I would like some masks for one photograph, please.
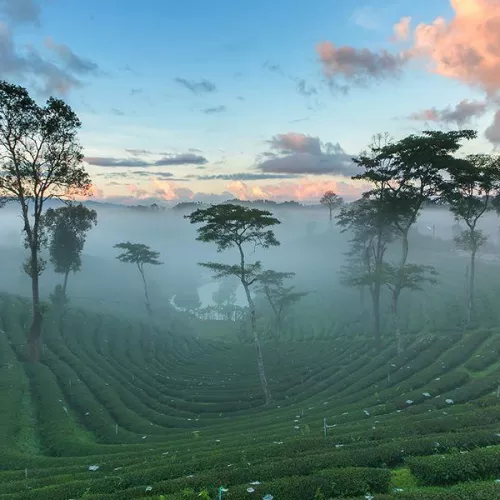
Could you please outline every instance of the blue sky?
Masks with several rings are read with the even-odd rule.
[[[430,127],[455,128],[460,125],[479,129],[480,138],[467,148],[490,151],[500,136],[492,122],[496,109],[489,81],[472,81],[461,68],[436,69],[445,57],[426,48],[402,61],[398,56],[419,46],[412,32],[418,23],[430,25],[440,16],[448,23],[448,33],[440,32],[435,46],[458,43],[458,28],[472,0],[373,1],[309,0],[232,0],[137,1],[127,0],[0,0],[0,72],[6,79],[26,86],[42,100],[49,93],[67,99],[83,122],[80,138],[96,188],[96,197],[131,203],[137,200],[202,198],[207,195],[253,197],[314,201],[329,187],[348,197],[356,196],[361,188],[351,183],[348,158],[366,146],[374,133],[388,131],[396,138]],[[408,15],[413,19],[405,40],[392,41],[395,25]],[[474,0],[485,8],[475,14],[478,26],[492,14],[490,0]],[[325,42],[335,47],[332,58],[323,62],[317,45]],[[431,110],[427,121],[415,119],[426,110]],[[463,99],[478,106],[456,108]],[[27,50],[36,51],[37,59],[28,56]],[[489,141],[482,135],[490,126]],[[336,52],[341,46],[351,48],[345,52]]]

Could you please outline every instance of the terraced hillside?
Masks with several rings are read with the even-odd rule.
[[[30,311],[25,300],[5,295],[0,297],[0,498],[5,500],[132,499],[146,498],[163,499],[217,498],[218,487],[224,486],[223,499],[251,499],[304,500],[326,498],[487,499],[500,498],[500,435],[499,363],[500,331],[488,330],[423,337],[398,356],[388,344],[376,355],[367,342],[318,341],[286,343],[279,363],[270,347],[265,353],[274,404],[264,408],[252,347],[218,343],[159,332],[153,354],[141,347],[147,331],[139,325],[110,316],[71,311],[61,319],[46,318],[42,362],[35,366],[18,362]]]

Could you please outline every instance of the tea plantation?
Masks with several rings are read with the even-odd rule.
[[[500,499],[500,361],[500,330],[490,329],[419,336],[399,356],[388,343],[376,354],[367,341],[323,340],[284,343],[280,362],[267,345],[264,353],[274,404],[264,407],[252,346],[215,342],[158,330],[154,352],[143,348],[146,326],[109,315],[73,310],[58,318],[49,316],[45,320],[42,362],[34,366],[20,362],[30,312],[28,301],[4,294],[0,300],[0,500],[139,499],[216,499],[220,486],[223,500],[259,499],[298,500],[339,498],[473,500]]]

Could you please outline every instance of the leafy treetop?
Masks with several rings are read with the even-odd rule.
[[[192,224],[197,223],[205,224],[197,229],[198,233],[197,240],[205,242],[216,242],[218,252],[234,246],[241,248],[244,243],[249,243],[266,248],[279,245],[279,241],[275,237],[273,231],[267,228],[279,224],[279,220],[275,218],[271,212],[263,210],[232,204],[218,204],[205,209],[199,209],[189,215],[185,216]]]
[[[159,252],[151,250],[151,249],[148,245],[137,243],[125,242],[114,245],[115,248],[126,250],[115,258],[125,263],[135,263],[142,273],[144,264],[155,265],[160,265],[163,263],[159,259]]]
[[[49,198],[66,198],[78,194],[89,195],[91,186],[90,178],[82,164],[83,154],[76,136],[81,124],[75,112],[63,101],[52,97],[48,99],[44,107],[39,106],[31,97],[25,88],[4,81],[0,81],[0,187],[0,196],[18,199],[22,204],[31,199],[35,201],[35,217],[40,216],[42,203]]]

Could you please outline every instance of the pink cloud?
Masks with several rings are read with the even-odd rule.
[[[282,182],[277,184],[259,185],[248,184],[241,181],[230,182],[226,187],[235,197],[246,200],[259,199],[269,199],[277,201],[289,200],[306,201],[318,201],[327,190],[333,190],[341,196],[350,199],[358,198],[362,192],[368,190],[368,186],[333,180],[323,181],[319,181],[312,179],[305,179],[298,182]]]
[[[435,107],[416,112],[409,116],[411,120],[447,123],[455,123],[459,126],[462,126],[468,122],[473,118],[483,115],[487,109],[487,102],[481,101],[471,101],[464,99],[455,106],[438,109]]]
[[[402,17],[399,22],[394,25],[394,40],[399,41],[404,41],[408,39],[410,34],[410,26],[412,17]]]
[[[450,22],[439,16],[430,24],[420,23],[415,29],[413,35],[413,46],[407,54],[411,57],[420,57],[430,61],[430,70],[442,76],[459,80],[470,85],[482,88],[490,95],[496,94],[500,89],[500,2],[496,0],[450,0],[455,16]]]
[[[407,63],[408,57],[406,53],[396,54],[392,54],[386,50],[374,51],[347,46],[336,47],[333,43],[326,41],[318,44],[316,49],[323,67],[323,72],[330,82],[333,82],[340,77],[348,82],[361,84],[369,80],[383,79],[384,78],[398,76],[403,66]]]

